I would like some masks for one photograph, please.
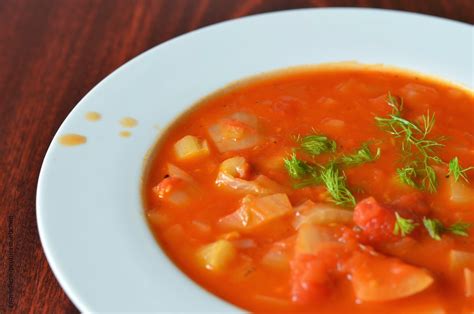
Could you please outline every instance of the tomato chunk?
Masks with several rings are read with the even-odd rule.
[[[292,260],[290,265],[292,270],[292,301],[300,303],[309,303],[324,299],[330,293],[331,275],[330,277],[331,270],[335,268],[336,261],[333,260],[330,255],[325,255],[321,254],[315,255],[303,254],[299,254]]]
[[[362,229],[362,232],[366,239],[371,243],[377,243],[397,240],[400,238],[393,233],[395,221],[395,215],[393,210],[383,206],[372,196],[361,201],[356,205],[353,218],[355,223]]]

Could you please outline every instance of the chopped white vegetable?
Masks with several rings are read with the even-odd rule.
[[[209,148],[206,140],[201,140],[194,136],[187,135],[176,142],[174,146],[176,157],[180,160],[188,160],[209,155]]]
[[[283,241],[275,242],[267,252],[263,256],[261,260],[261,264],[272,269],[280,271],[288,271],[290,266],[289,265],[291,256],[293,255],[293,247],[294,237],[290,237]]]
[[[268,223],[292,212],[292,207],[286,194],[281,193],[265,196],[260,196],[248,195],[243,198],[240,208],[234,212],[224,217],[219,220],[219,225],[228,228],[232,228],[242,230],[251,230],[257,227]]]
[[[281,192],[285,192],[286,189],[274,181],[263,175],[258,175],[255,179],[251,181],[245,180],[231,176],[220,171],[215,182],[216,182],[217,186],[224,187],[234,190],[241,193],[248,194],[265,195],[273,193]]]
[[[337,243],[331,231],[324,226],[315,225],[309,224],[303,224],[298,231],[296,240],[295,249],[295,254],[315,254],[329,243],[332,244]]]
[[[187,206],[193,199],[199,195],[199,189],[197,184],[191,176],[181,169],[171,164],[168,164],[168,177],[164,178],[158,185],[153,188],[154,193],[161,199],[176,206]]]
[[[258,129],[258,121],[256,117],[247,113],[238,112],[227,118],[225,118],[213,125],[208,130],[209,134],[218,149],[221,153],[223,152],[240,150],[250,148],[260,143],[263,138]]]
[[[171,177],[173,177],[181,179],[184,181],[190,182],[194,182],[194,179],[186,172],[178,167],[173,165],[174,164],[168,164],[168,175]]]
[[[250,171],[250,166],[244,157],[236,156],[231,158],[224,160],[221,164],[219,168],[219,172],[226,175],[239,178],[244,178],[248,176]]]
[[[299,229],[302,224],[329,224],[333,223],[344,224],[353,224],[353,212],[349,210],[343,209],[334,205],[330,204],[322,203],[315,203],[310,200],[295,208],[296,213],[295,218],[293,225],[295,229]]]

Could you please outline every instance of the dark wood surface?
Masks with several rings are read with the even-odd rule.
[[[60,124],[77,102],[95,85],[112,71],[136,55],[169,39],[197,28],[225,20],[263,12],[305,7],[346,6],[375,7],[411,11],[449,18],[474,24],[474,0],[261,0],[7,0],[0,0],[0,242],[1,246],[0,259],[0,313],[14,312],[49,313],[77,312],[55,279],[44,256],[37,231],[35,209],[35,196],[37,180],[42,160],[53,136]]]

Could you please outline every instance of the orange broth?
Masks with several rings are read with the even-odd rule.
[[[280,72],[237,83],[206,98],[172,124],[161,138],[151,159],[144,183],[144,202],[150,227],[162,248],[181,270],[205,289],[229,302],[252,312],[274,312],[295,311],[327,313],[458,313],[474,311],[473,298],[466,289],[465,269],[474,270],[474,260],[465,261],[460,269],[453,269],[452,250],[474,253],[472,230],[467,228],[468,236],[460,236],[447,231],[442,233],[440,240],[433,239],[423,225],[422,217],[436,218],[446,226],[459,222],[474,223],[474,205],[468,195],[474,190],[474,170],[463,173],[470,182],[459,179],[468,194],[467,201],[452,202],[448,164],[455,156],[464,168],[474,165],[474,97],[471,91],[412,73],[383,68],[384,67],[342,67],[310,68]],[[353,212],[354,205],[336,206],[322,183],[299,189],[292,188],[296,180],[290,177],[283,161],[294,151],[298,157],[310,163],[323,165],[333,158],[354,154],[364,143],[368,143],[372,156],[380,149],[380,158],[353,166],[339,166],[347,178],[347,185],[358,204],[372,196],[389,218],[376,218],[370,226],[333,222],[326,226],[336,239],[332,243],[343,251],[326,271],[319,263],[328,256],[329,248],[305,253],[319,275],[314,275],[299,257],[294,245],[299,231],[295,229],[296,207],[308,200]],[[428,112],[435,115],[436,122],[429,135],[430,139],[444,138],[433,154],[440,157],[445,163],[430,163],[436,171],[437,181],[436,193],[402,183],[397,176],[397,169],[405,165],[400,144],[403,139],[397,138],[376,124],[375,117],[388,117],[392,111],[387,100],[388,93],[403,101],[403,119],[420,122],[420,117]],[[274,194],[270,192],[248,193],[215,184],[221,162],[235,156],[243,157],[250,168],[241,180],[251,181],[263,174],[281,187],[275,192],[287,195],[293,210],[250,228],[244,220],[236,229],[222,223],[222,218],[238,210],[247,194],[255,198]],[[422,272],[426,287],[403,297],[386,299],[383,291],[372,300],[356,291],[353,281],[358,276],[368,278],[360,265],[367,265],[372,272],[371,256],[375,254],[393,265],[399,262],[410,266],[407,274]],[[208,129],[219,122],[236,124],[225,137],[238,142],[248,125],[232,118],[236,112],[257,118],[258,125],[247,134],[258,132],[259,143],[246,148],[220,152]],[[310,134],[323,135],[337,143],[337,150],[314,155],[304,154],[295,138]],[[199,255],[203,247],[224,238],[232,247],[232,253],[213,269]],[[185,159],[177,157],[175,144],[188,134],[207,142],[208,153]],[[187,195],[178,194],[178,204],[166,198],[176,191],[190,191],[185,180],[169,180],[164,188],[160,183],[170,177],[168,164],[176,166],[192,178],[194,192]],[[404,236],[394,234],[393,214],[397,212],[412,218],[416,230]],[[268,263],[268,254],[272,249],[279,252],[277,264]],[[387,223],[388,233],[376,224]],[[373,279],[391,281],[391,277]],[[359,253],[363,261],[353,257]],[[387,295],[398,292],[387,291]]]

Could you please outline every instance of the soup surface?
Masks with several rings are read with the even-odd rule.
[[[348,66],[311,68],[281,72],[237,83],[205,99],[174,123],[162,138],[150,163],[144,186],[145,207],[150,227],[166,253],[190,277],[210,292],[249,311],[301,311],[327,313],[473,313],[474,304],[474,211],[474,97],[472,92],[415,74],[382,68]]]

